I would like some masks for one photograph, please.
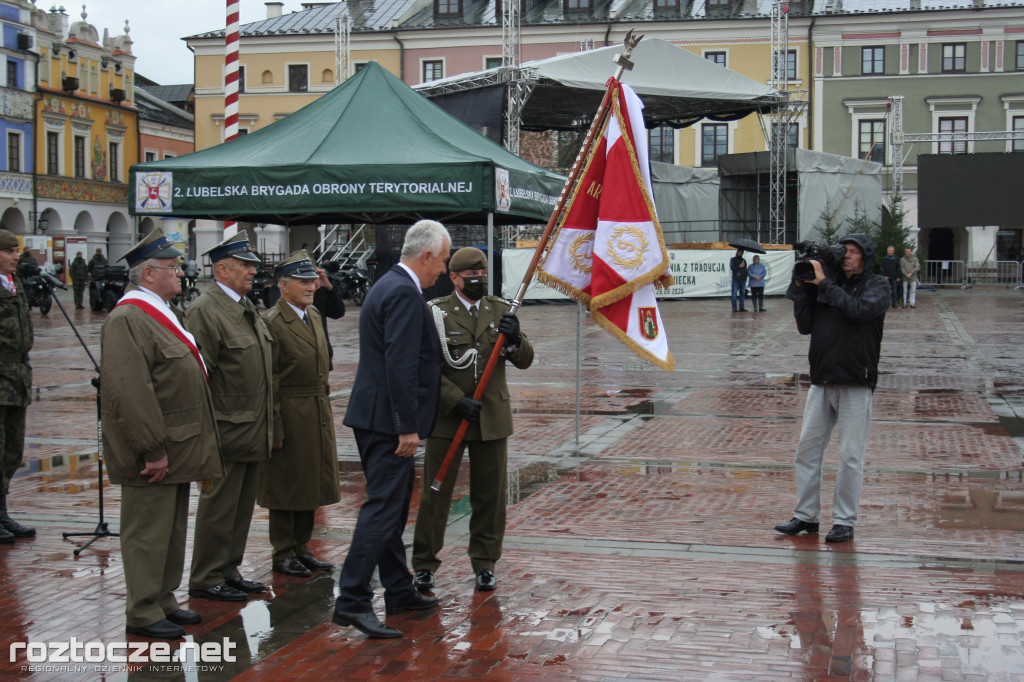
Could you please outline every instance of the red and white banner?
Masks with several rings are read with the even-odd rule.
[[[573,192],[544,261],[538,271],[538,279],[574,299],[589,304],[594,320],[642,357],[665,369],[674,369],[674,360],[669,350],[653,286],[668,273],[669,259],[653,202],[648,157],[647,134],[642,115],[643,103],[629,87],[620,83],[614,86],[609,116],[600,139],[595,145]]]

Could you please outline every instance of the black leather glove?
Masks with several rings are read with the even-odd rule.
[[[476,400],[469,396],[463,396],[455,406],[454,410],[460,417],[469,421],[477,421],[479,417],[482,407],[481,401]]]
[[[498,331],[505,335],[508,345],[513,346],[518,346],[521,341],[520,326],[517,316],[511,312],[504,312],[498,326]]]

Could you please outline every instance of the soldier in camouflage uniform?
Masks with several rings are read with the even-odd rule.
[[[16,538],[35,537],[36,529],[22,525],[8,517],[6,499],[11,479],[22,461],[25,421],[32,379],[31,367],[28,362],[28,353],[33,343],[33,330],[29,315],[29,307],[22,283],[15,273],[19,259],[17,238],[7,230],[0,229],[0,302],[0,544],[12,544]]]

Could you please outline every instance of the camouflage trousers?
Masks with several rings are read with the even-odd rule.
[[[10,480],[14,475],[22,461],[27,406],[0,406],[0,495],[6,496],[9,491]]]

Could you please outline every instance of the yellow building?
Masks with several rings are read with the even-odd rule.
[[[139,159],[137,113],[132,88],[134,64],[127,23],[124,36],[100,38],[96,28],[87,22],[85,10],[80,21],[70,24],[63,10],[34,10],[33,15],[39,58],[35,113],[36,119],[35,166],[38,171],[36,214],[46,221],[46,235],[54,241],[54,260],[61,260],[59,244],[65,245],[63,256],[69,263],[78,249],[90,254],[100,247],[112,262],[131,247],[133,239],[132,221],[128,213],[127,168]]]

